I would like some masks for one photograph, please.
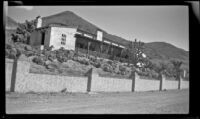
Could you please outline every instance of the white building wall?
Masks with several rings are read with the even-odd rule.
[[[39,18],[37,20],[37,27],[35,28],[40,28],[42,25],[42,20],[43,19]]]
[[[102,41],[103,36],[103,32],[101,31],[97,31],[97,40]]]
[[[75,44],[76,38],[74,36],[77,30],[76,28],[72,28],[56,27],[51,27],[50,37],[50,41],[49,46],[53,45],[52,46],[54,47],[53,50],[58,49],[61,47],[65,47],[63,48],[70,50],[75,50]],[[67,35],[66,36],[66,44],[64,45],[61,44],[62,33],[63,34]]]

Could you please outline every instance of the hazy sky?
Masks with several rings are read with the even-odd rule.
[[[18,22],[24,22],[27,18],[27,20],[31,20],[35,18],[39,15],[42,17],[52,15],[60,12],[67,11],[71,11],[102,29],[111,34],[119,36],[128,40],[133,40],[136,38],[141,41],[146,42],[153,42],[157,41],[170,43],[180,48],[184,49],[188,51],[189,49],[189,25],[188,6],[33,6],[15,7],[11,6],[13,7],[8,7],[8,16],[9,16]]]

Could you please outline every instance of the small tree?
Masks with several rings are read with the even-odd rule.
[[[142,56],[144,47],[144,43],[139,41],[138,43],[136,38],[134,42],[130,41],[130,42],[127,48],[128,56],[128,66],[131,62],[135,67],[138,67],[137,64],[139,61],[143,61],[143,57]]]
[[[12,40],[15,42],[22,42],[26,44],[29,44],[30,38],[30,36],[33,31],[36,27],[36,19],[31,21],[26,20],[25,23],[19,23],[16,31],[13,35],[12,33]]]
[[[181,68],[180,68],[183,62],[182,61],[172,60],[171,63],[173,64],[174,68],[176,74],[175,75],[177,79],[179,77],[181,72]]]

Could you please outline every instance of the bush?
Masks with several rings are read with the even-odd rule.
[[[102,67],[101,66],[100,62],[99,64],[98,62],[95,67],[98,68]]]
[[[113,72],[113,69],[111,65],[107,64],[103,64],[102,67],[103,71],[109,72]]]
[[[34,57],[32,60],[33,62],[39,65],[44,65],[45,63],[42,59],[41,57]]]
[[[57,60],[61,63],[68,61],[66,60],[68,59],[62,56],[57,56]]]
[[[34,56],[36,54],[32,51],[28,51],[24,52],[25,56],[30,57],[30,56]]]
[[[93,56],[89,56],[89,60],[93,62],[96,62],[97,59]]]
[[[126,71],[126,67],[121,65],[120,64],[119,69],[120,71],[125,72]]]
[[[109,60],[106,62],[110,65],[114,64],[113,63],[113,61]]]
[[[68,53],[68,58],[71,59],[73,58],[75,53],[73,52],[75,51],[69,50]]]
[[[10,59],[15,59],[16,57],[16,56],[15,52],[14,52],[10,50],[6,50],[6,57]]]
[[[32,51],[32,47],[28,45],[27,45],[23,48],[27,51]]]
[[[79,63],[83,64],[88,65],[90,64],[89,59],[88,59],[84,57],[78,57],[77,59]]]
[[[12,49],[13,45],[6,43],[5,49]]]
[[[48,69],[55,69],[53,70],[58,69],[59,69],[59,66],[55,63],[48,63],[50,64],[46,64],[45,67]]]
[[[149,69],[147,69],[148,77],[156,79],[158,78],[159,74],[153,70]]]
[[[47,60],[54,61],[52,60],[56,59],[56,54],[52,52],[50,52],[50,53],[47,58],[49,59]]]

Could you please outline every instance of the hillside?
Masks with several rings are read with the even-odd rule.
[[[42,26],[45,26],[52,23],[57,23],[67,25],[67,26],[78,27],[81,29],[83,29],[88,32],[95,34],[96,34],[96,30],[99,29],[98,27],[85,20],[77,15],[70,11],[66,11],[64,12],[63,12],[53,15],[45,17],[42,18]]]
[[[176,47],[168,43],[162,42],[152,42],[150,43],[145,43],[145,50],[146,54],[150,56],[151,58],[155,58],[168,59],[173,58],[185,60],[188,60],[189,54],[190,53],[182,49]]]
[[[18,25],[18,24],[15,20],[9,17],[7,17],[6,27],[5,34],[5,39],[6,43],[10,38],[11,40],[11,35],[13,32],[14,34],[16,29]]]
[[[10,17],[7,17],[6,27],[13,28],[13,29],[17,28],[18,24],[15,20]]]
[[[129,42],[125,39],[115,35],[110,34],[93,24],[85,20],[74,13],[70,11],[66,11],[53,15],[45,17],[42,18],[43,21],[42,26],[49,25],[47,24],[54,23],[58,23],[63,24],[68,26],[79,27],[79,28],[91,33],[95,34],[97,29],[101,29],[104,33],[104,37],[116,43],[118,43],[122,44],[126,46]],[[189,52],[183,50],[172,45],[168,43],[160,42],[153,42],[151,43],[145,43],[145,53],[152,59],[158,59],[162,60],[171,59],[177,59],[181,60],[186,61],[188,62],[189,58]]]

